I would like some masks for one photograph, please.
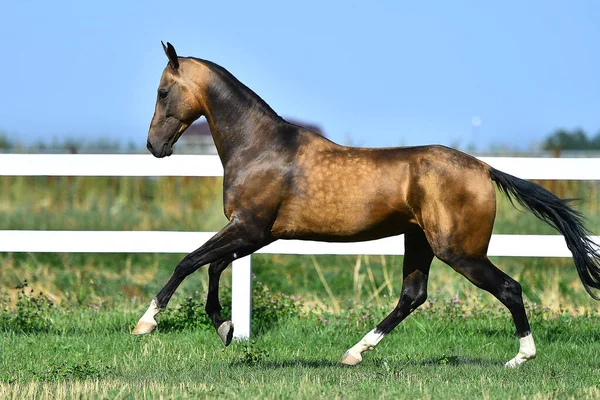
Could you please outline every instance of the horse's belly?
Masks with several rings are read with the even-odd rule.
[[[388,208],[384,210],[376,207],[354,207],[346,205],[345,207],[334,206],[313,208],[306,207],[292,211],[283,209],[279,214],[272,228],[272,235],[277,238],[336,241],[346,242],[376,239],[403,233],[409,225],[415,222],[408,213]],[[345,202],[340,201],[340,205]]]
[[[373,228],[362,230],[353,231],[329,229],[309,229],[303,228],[299,229],[295,228],[289,229],[274,229],[272,236],[277,239],[296,239],[335,242],[352,242],[373,240],[401,234],[407,231],[410,224],[405,222],[400,224],[381,225]]]

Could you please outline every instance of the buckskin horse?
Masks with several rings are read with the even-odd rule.
[[[495,266],[486,256],[495,218],[495,183],[501,192],[555,228],[564,236],[583,285],[592,297],[599,299],[593,290],[600,288],[599,253],[583,224],[583,215],[569,206],[569,201],[560,199],[542,187],[499,171],[467,154],[440,145],[390,148],[360,148],[341,146],[307,129],[289,123],[275,113],[268,104],[225,69],[209,61],[191,57],[178,57],[172,44],[162,45],[169,60],[160,79],[155,110],[148,133],[147,149],[158,158],[171,155],[175,143],[190,124],[201,116],[206,116],[224,171],[223,185],[224,213],[229,222],[214,237],[181,260],[169,280],[152,301],[132,333],[147,334],[157,327],[155,316],[166,307],[173,294],[185,278],[205,264],[209,264],[209,285],[205,309],[225,345],[231,343],[234,325],[221,317],[218,294],[220,275],[234,259],[246,256],[278,239],[299,239],[338,242],[363,241],[404,234],[403,282],[399,301],[392,312],[343,355],[341,363],[354,366],[362,361],[362,353],[373,348],[427,298],[427,284],[431,261],[435,256],[480,288],[491,293],[511,312],[520,342],[519,353],[504,365],[514,367],[536,357],[536,349],[524,306],[520,284]]]

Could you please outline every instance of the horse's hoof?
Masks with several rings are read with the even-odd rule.
[[[353,366],[358,365],[362,360],[362,358],[359,354],[358,357],[357,357],[349,352],[346,352],[342,357],[339,362],[344,365]]]
[[[225,346],[229,346],[232,340],[233,336],[234,329],[233,324],[231,321],[226,321],[220,325],[217,329],[217,332],[219,336],[222,340]]]
[[[132,335],[141,335],[148,334],[155,330],[157,326],[157,324],[145,321],[139,321],[138,323],[132,332]]]
[[[519,367],[526,362],[534,358],[535,358],[535,354],[532,358],[532,356],[526,357],[527,356],[522,356],[519,354],[514,358],[505,363],[504,367],[511,369],[517,368]]]
[[[528,360],[520,359],[516,358],[514,358],[505,363],[505,367],[510,369],[514,369],[519,367]]]

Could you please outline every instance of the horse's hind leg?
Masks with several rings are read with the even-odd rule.
[[[430,267],[434,254],[422,230],[418,229],[405,234],[405,255],[403,261],[403,284],[399,302],[393,311],[371,331],[367,334],[355,345],[345,353],[340,362],[347,365],[356,365],[362,361],[362,353],[367,350],[371,350],[390,332],[413,311],[419,306],[424,303],[427,297],[427,284]]]
[[[536,354],[536,350],[530,327],[523,304],[521,285],[515,280],[497,268],[487,257],[478,258],[463,256],[454,254],[450,256],[437,256],[478,287],[489,292],[508,308],[512,315],[517,332],[520,339],[520,349],[518,354],[512,359],[505,364],[506,367],[513,368],[531,359],[535,358]]]

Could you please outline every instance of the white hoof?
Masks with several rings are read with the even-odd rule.
[[[536,358],[536,349],[532,334],[530,334],[520,339],[520,349],[518,354],[512,359],[508,361],[505,365],[505,367],[510,368],[515,368],[521,365],[527,361]]]
[[[535,358],[536,354],[530,354],[518,353],[515,357],[507,362],[506,361],[505,367],[510,368],[515,368],[523,364],[527,361]]]
[[[141,335],[150,333],[155,330],[157,326],[157,322],[154,318],[161,310],[156,304],[155,300],[152,300],[148,309],[140,319],[138,323],[132,332],[132,335]]]
[[[385,336],[382,332],[378,332],[377,329],[374,329],[368,333],[355,345],[346,352],[342,357],[340,361],[341,364],[352,366],[359,364],[362,360],[362,353],[366,351],[373,350],[377,345]]]
[[[352,354],[350,350],[344,354],[340,360],[340,363],[344,365],[353,366],[357,365],[362,361],[362,357],[361,354],[357,353]]]
[[[157,324],[154,320],[154,323],[140,320],[132,332],[132,335],[139,335],[148,334],[155,330],[157,326]]]
[[[225,346],[229,346],[232,340],[233,336],[234,329],[233,324],[231,321],[226,321],[220,325],[217,330],[217,332],[219,336],[222,340]]]

